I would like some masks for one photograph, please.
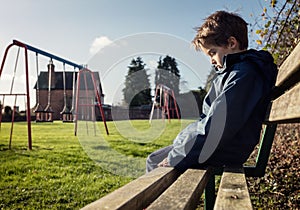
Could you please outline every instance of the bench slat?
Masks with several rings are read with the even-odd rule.
[[[160,210],[165,209],[171,210],[172,209],[176,210],[179,209],[195,209],[200,199],[200,197],[204,190],[209,178],[211,174],[211,169],[206,170],[192,169],[188,169],[184,174],[179,177],[173,185],[172,185],[157,199],[147,208],[147,210],[154,209]]]
[[[214,209],[215,210],[231,209],[232,210],[237,209],[237,210],[241,209],[245,210],[250,209],[252,209],[252,207],[246,181],[243,168],[237,168],[233,169],[229,168],[225,168],[222,176],[221,181],[218,192]]]
[[[174,169],[169,167],[160,167],[138,178],[98,200],[88,205],[83,208],[84,210],[91,209],[95,209],[102,210],[107,209],[111,210],[116,209],[126,209],[130,210],[135,209],[140,209],[144,208],[150,204],[154,200],[168,187],[177,179],[180,174]]]
[[[279,69],[278,75],[277,77],[276,86],[280,86],[284,81],[286,78],[290,78],[298,72],[299,72],[300,66],[300,43],[299,43],[290,54],[287,58],[282,64]],[[298,81],[299,76],[295,78],[295,81]]]
[[[300,110],[299,106],[300,102],[300,82],[299,84],[295,86],[295,87],[284,94],[277,99],[273,101],[269,115],[267,118],[267,122],[287,123],[290,122],[299,122],[300,118]]]

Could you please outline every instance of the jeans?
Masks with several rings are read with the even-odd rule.
[[[146,171],[147,173],[158,167],[157,165],[168,156],[168,153],[172,150],[173,146],[171,145],[166,147],[165,147],[155,151],[148,156],[146,162]]]

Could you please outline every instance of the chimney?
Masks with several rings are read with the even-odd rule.
[[[52,58],[49,62],[48,66],[47,64],[48,70],[48,75],[49,79],[48,77],[49,81],[48,79],[49,83],[51,81],[51,89],[54,89],[55,87],[55,82],[56,84],[55,77],[55,72],[54,68],[55,70],[55,65],[53,63]],[[50,79],[51,77],[51,80]]]

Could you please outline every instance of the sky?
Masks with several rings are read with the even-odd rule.
[[[191,46],[191,41],[195,34],[194,28],[200,25],[205,17],[217,10],[225,10],[238,13],[249,23],[253,23],[256,17],[261,14],[264,6],[269,3],[264,0],[188,0],[184,1],[164,0],[56,0],[49,1],[39,0],[0,0],[1,5],[0,20],[0,56],[2,62],[5,49],[15,39],[78,64],[85,64],[92,70],[99,71],[105,96],[105,103],[112,104],[120,103],[120,96],[130,60],[134,57],[139,56],[143,58],[153,83],[153,76],[159,57],[168,54],[178,59],[178,67],[181,71],[183,90],[196,89],[203,85],[210,70],[209,60],[200,52],[196,52]],[[0,79],[0,93],[9,92],[12,81],[17,49],[11,50]],[[18,64],[14,86],[14,91],[20,92],[24,86],[25,78],[22,64]],[[29,53],[30,87],[32,91],[36,78],[35,53]],[[39,56],[39,70],[45,70],[49,58]],[[62,64],[58,62],[54,64],[58,70],[62,70]],[[23,54],[20,54],[19,63],[24,63]],[[250,46],[253,46],[253,38],[249,37]],[[66,67],[66,70],[72,70],[72,67]],[[30,97],[34,102],[34,94]]]

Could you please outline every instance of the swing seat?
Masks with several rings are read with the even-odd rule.
[[[63,110],[59,113],[62,114],[72,114],[72,113],[68,107],[66,106],[64,106]]]
[[[41,106],[38,102],[37,104],[33,110],[34,113],[41,112],[39,113],[44,112],[44,108],[42,106],[42,104]]]
[[[48,104],[44,111],[45,115],[46,115],[45,120],[47,122],[53,122],[53,114],[54,112],[50,104]]]
[[[42,106],[43,105],[41,105],[38,103],[37,103],[34,109],[33,110],[33,111],[36,115],[36,122],[44,122],[43,117],[44,110]]]
[[[54,113],[54,112],[50,104],[48,104],[44,110],[44,112],[53,113]]]
[[[62,121],[65,122],[73,122],[72,111],[65,105],[63,109],[60,113],[62,116]]]

